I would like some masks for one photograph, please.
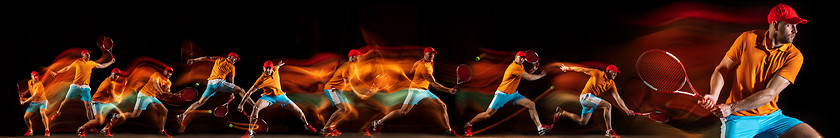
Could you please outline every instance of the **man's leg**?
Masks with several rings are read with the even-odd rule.
[[[443,118],[444,124],[447,130],[450,130],[451,128],[449,121],[447,105],[441,100],[439,99],[435,99],[435,103],[436,102],[441,105],[441,107]]]
[[[166,122],[168,111],[168,109],[162,104],[155,104],[155,107],[158,112],[157,111],[159,121],[158,124],[161,131],[164,131],[164,129]]]
[[[488,108],[487,110],[483,112],[478,114],[467,123],[468,126],[471,126],[472,124],[480,122],[487,119],[496,113],[497,109],[492,109]]]
[[[44,124],[45,130],[49,131],[50,127],[49,123],[50,123],[49,117],[47,115],[47,110],[45,108],[41,108],[43,109],[40,109],[40,113],[43,124]]]
[[[233,85],[233,87],[231,91],[232,95],[231,95],[233,99],[233,94],[233,93],[238,94],[241,98],[242,96],[242,100],[244,100],[249,104],[252,106],[255,104],[255,100],[254,102],[253,99],[249,97],[245,97],[245,93],[246,94],[248,93],[243,89],[240,87],[236,85]]]
[[[23,115],[26,124],[28,128],[28,131],[30,131],[34,130],[32,128],[32,123],[31,119],[34,115],[34,113],[32,112],[25,112],[24,117]],[[28,132],[30,133],[32,132]]]
[[[86,117],[90,120],[94,120],[95,116],[94,114],[91,106],[92,106],[91,102],[85,101],[83,101],[84,105],[85,105],[86,113]]]
[[[586,113],[582,115],[578,115],[570,112],[565,111],[562,109],[558,109],[561,111],[559,111],[554,115],[564,117],[571,119],[574,122],[580,125],[584,125],[588,124],[588,120],[590,119],[592,113],[590,112]]]
[[[100,114],[101,115],[97,115],[94,119],[90,120],[83,125],[78,128],[77,131],[84,131],[86,129],[95,127],[104,123],[105,118],[104,116]]]
[[[339,123],[344,120],[351,109],[349,108],[352,106],[347,103],[339,103],[341,104],[336,104],[337,109],[330,117],[327,122],[325,126],[325,128],[337,126],[336,125]]]
[[[246,135],[250,136],[248,137],[253,137],[254,133],[253,130],[258,120],[260,111],[270,105],[270,103],[264,100],[258,100],[253,107],[252,113],[250,114],[249,121],[249,128],[247,133],[246,131]]]
[[[401,117],[406,115],[413,107],[415,105],[407,104],[402,104],[400,109],[398,110],[392,111],[384,116],[384,117],[376,121],[380,122],[378,123],[383,123],[397,117]]]
[[[294,103],[292,101],[285,106],[282,107],[285,109],[291,111],[296,114],[301,121],[305,124],[306,130],[310,132],[310,133],[314,133],[318,131],[317,130],[311,127],[311,126],[306,119],[304,112]]]
[[[535,108],[535,104],[529,99],[527,98],[523,98],[515,102],[518,105],[528,108],[530,115],[536,126],[538,128],[542,125],[539,119],[537,111]]]
[[[192,104],[180,115],[179,115],[178,119],[182,124],[183,125],[184,120],[187,116],[188,115],[192,113],[195,109],[205,104],[205,102],[211,97],[201,97],[198,101]]]
[[[611,104],[605,100],[602,100],[599,104],[597,108],[600,109],[604,112],[603,115],[605,122],[605,126],[607,130],[612,130],[611,119]]]
[[[398,110],[392,111],[384,116],[384,117],[378,120],[373,121],[372,124],[373,132],[379,132],[384,122],[390,120],[394,118],[405,116],[413,107],[415,105],[407,104],[402,104],[401,108]]]
[[[823,137],[822,135],[809,125],[806,123],[800,123],[795,126],[780,136],[780,137],[785,138],[796,138],[807,137],[811,138],[818,137]]]

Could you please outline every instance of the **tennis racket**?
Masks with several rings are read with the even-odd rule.
[[[189,87],[187,87],[178,92],[177,97],[185,101],[192,101],[196,98],[197,94],[197,90],[195,88]]]
[[[526,55],[525,57],[526,61],[532,64],[533,64],[534,68],[536,68],[533,72],[529,72],[532,74],[541,70],[541,68],[539,64],[539,56],[535,51],[531,50],[528,50],[524,51]]]
[[[17,90],[20,101],[24,101],[24,97],[26,94],[26,92],[25,91],[21,91],[20,86],[20,84],[16,84],[17,88]]]
[[[214,108],[212,112],[213,112],[214,116],[219,117],[224,117],[228,115],[229,110],[229,106],[230,102],[235,98],[233,97],[231,97],[227,102],[221,105]]]
[[[655,112],[639,113],[634,113],[635,115],[639,115],[644,116],[650,119],[659,123],[669,122],[669,117],[663,113],[659,111],[653,111]]]
[[[471,67],[465,64],[460,64],[456,69],[456,84],[453,88],[457,89],[460,85],[461,84],[471,80],[472,72]]]
[[[112,57],[110,58],[114,58],[113,53],[112,55],[113,41],[110,37],[104,36],[100,43],[101,44],[101,48],[108,52],[108,54]]]
[[[680,60],[670,53],[662,50],[649,50],[642,54],[637,61],[636,68],[639,75],[645,85],[658,92],[682,94],[696,97],[700,97],[690,82],[684,67]],[[690,91],[680,91],[687,84]]]
[[[672,54],[666,51],[653,49],[655,50],[649,50],[642,54],[637,61],[636,68],[640,78],[646,86],[658,92],[667,93],[683,94],[697,98],[701,98],[691,83],[687,75],[685,68],[679,59]],[[687,91],[681,91],[687,83],[688,87]]]

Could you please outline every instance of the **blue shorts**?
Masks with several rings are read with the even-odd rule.
[[[26,108],[26,112],[33,112],[37,113],[38,112],[42,109],[46,109],[47,105],[48,105],[48,101],[44,100],[35,102],[37,101],[30,102],[29,106]]]
[[[525,98],[525,97],[518,93],[518,91],[516,91],[516,92],[511,94],[507,94],[501,91],[499,91],[497,90],[490,104],[490,109],[497,109],[503,107],[505,103],[511,102],[509,103],[514,104],[519,100]]]
[[[592,113],[597,107],[602,100],[602,99],[590,93],[585,93],[587,94],[580,95],[579,100],[582,108],[581,115],[587,114],[588,113]]]
[[[209,97],[214,96],[214,95],[216,91],[229,92],[233,89],[235,85],[231,83],[227,82],[223,79],[212,79],[214,80],[209,80],[207,84],[207,87],[202,95],[202,97]]]
[[[113,110],[117,108],[114,104],[110,103],[100,103],[96,101],[93,101],[92,104],[92,110],[94,110],[92,113],[95,115],[100,115],[98,114],[104,115]]]
[[[803,122],[795,118],[783,115],[781,108],[773,113],[761,116],[741,116],[731,115],[725,118],[724,122],[721,128],[723,133],[721,135],[728,138],[735,137],[779,137],[793,127]]]
[[[137,96],[136,104],[134,108],[135,110],[139,109],[140,110],[146,110],[147,106],[150,104],[161,104],[163,103],[156,98],[157,97],[147,96],[142,93],[138,93]]]
[[[437,99],[439,98],[428,90],[412,88],[411,87],[408,91],[408,94],[403,104],[414,105],[415,105],[421,100],[425,98]]]
[[[91,95],[90,93],[91,89],[89,85],[82,85],[80,86],[75,84],[71,84],[67,94],[66,97],[68,99],[78,99],[87,102],[91,102]]]
[[[285,107],[288,104],[294,104],[294,102],[289,99],[285,93],[281,95],[271,96],[270,96],[262,94],[261,96],[262,97],[257,100],[263,100],[269,102],[269,106],[273,105],[275,103],[280,103],[281,107]]]
[[[344,91],[338,90],[332,91],[329,89],[324,89],[326,96],[330,101],[332,104],[334,106],[341,103],[349,103],[348,99],[344,96]]]

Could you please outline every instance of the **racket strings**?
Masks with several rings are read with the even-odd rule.
[[[681,89],[685,81],[685,73],[683,68],[679,61],[675,58],[667,53],[663,51],[648,51],[641,56],[637,62],[637,70],[640,76],[646,83],[655,88],[659,91],[675,91]]]
[[[472,73],[470,69],[467,65],[459,65],[456,69],[457,76],[456,76],[458,80],[458,83],[463,83],[461,82],[469,81],[471,77],[471,73]]]

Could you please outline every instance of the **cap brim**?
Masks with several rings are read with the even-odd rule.
[[[793,18],[785,19],[784,21],[790,24],[806,24],[807,22],[807,20],[799,17],[795,17]]]

